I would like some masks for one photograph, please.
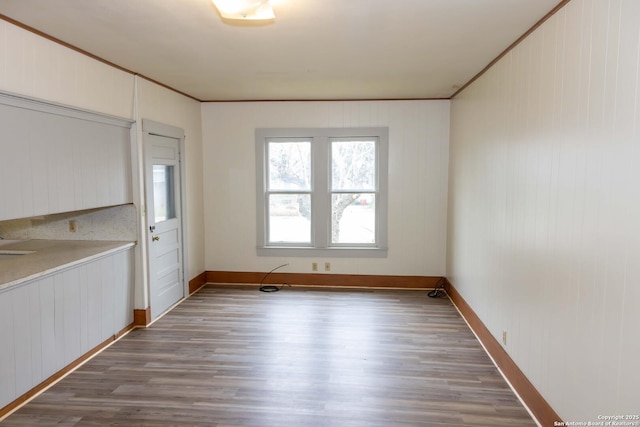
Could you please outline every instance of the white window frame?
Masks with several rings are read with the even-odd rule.
[[[257,255],[262,256],[278,256],[375,257],[387,257],[387,239],[388,219],[387,215],[388,193],[388,127],[372,127],[370,128],[261,128],[255,130],[256,147]],[[377,141],[376,170],[377,187],[375,192],[376,198],[376,244],[331,244],[331,191],[330,187],[331,155],[331,141],[342,138],[346,140],[372,138]],[[268,142],[279,140],[311,140],[312,185],[311,192],[312,201],[311,222],[311,244],[268,244],[268,203],[267,180]]]

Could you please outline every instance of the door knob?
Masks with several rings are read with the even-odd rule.
[[[152,241],[157,241],[161,238],[158,236],[153,236],[152,239]]]

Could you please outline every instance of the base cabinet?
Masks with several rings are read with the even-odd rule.
[[[0,408],[4,407],[116,334],[133,323],[133,250],[129,248],[16,286],[0,293],[0,375]]]

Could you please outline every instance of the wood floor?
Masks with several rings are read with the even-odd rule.
[[[207,286],[148,328],[135,330],[2,422],[0,426],[208,426],[212,427],[241,426],[272,427],[343,426],[400,427],[407,426],[536,426],[505,382],[448,299],[429,299],[424,291],[301,290],[289,287],[271,295],[254,289]]]

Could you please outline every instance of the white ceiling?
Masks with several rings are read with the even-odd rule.
[[[0,0],[1,14],[92,54],[201,100],[413,99],[418,98],[448,98],[540,19],[556,6],[556,0],[273,0],[276,21],[260,25],[231,25],[222,21],[210,0]]]

